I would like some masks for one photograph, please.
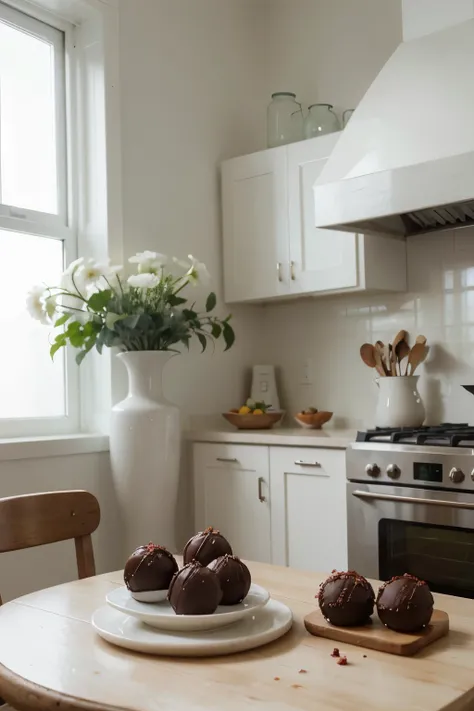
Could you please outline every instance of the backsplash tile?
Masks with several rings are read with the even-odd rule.
[[[334,411],[336,424],[360,427],[373,426],[377,394],[374,373],[361,362],[359,348],[363,342],[391,341],[400,329],[407,329],[413,342],[420,332],[427,337],[430,348],[428,359],[417,371],[421,376],[419,386],[427,411],[427,423],[445,421],[474,423],[474,398],[459,386],[464,383],[474,385],[474,228],[408,238],[407,248],[409,292],[402,294],[349,295],[299,300],[265,307],[265,360],[278,366],[282,400],[286,408],[292,412],[311,405]],[[304,363],[311,361],[313,385],[301,385]]]

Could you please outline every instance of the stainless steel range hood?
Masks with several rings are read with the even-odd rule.
[[[443,229],[474,225],[474,0],[403,0],[404,40],[377,77],[348,124],[314,187],[316,226],[339,230],[381,233],[406,236]]]

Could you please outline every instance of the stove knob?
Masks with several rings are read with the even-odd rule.
[[[387,466],[386,472],[389,478],[393,479],[397,479],[399,478],[401,474],[401,470],[398,466],[394,464],[391,464]]]
[[[449,474],[449,478],[452,483],[458,484],[463,482],[465,478],[465,476],[462,470],[458,468],[452,468]]]
[[[365,469],[367,475],[371,477],[376,478],[379,476],[381,471],[379,466],[375,463],[371,463],[373,464],[368,464]]]

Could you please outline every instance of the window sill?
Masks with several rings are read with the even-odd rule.
[[[0,440],[0,461],[39,458],[44,458],[101,452],[109,451],[109,436],[100,434],[72,434],[60,436],[1,439]]]

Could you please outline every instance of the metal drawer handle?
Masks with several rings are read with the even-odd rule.
[[[263,484],[265,483],[265,479],[263,477],[259,477],[258,480],[258,497],[260,502],[262,503],[266,502],[266,498],[263,493]]]
[[[321,466],[320,462],[314,461],[296,460],[293,464],[300,466],[313,467],[320,468]]]
[[[281,282],[283,281],[282,270],[282,266],[281,262],[277,262],[277,277],[279,282]]]
[[[381,494],[356,490],[353,492],[353,496],[364,499],[372,500],[391,501],[395,502],[425,505],[474,510],[474,503],[452,501],[431,499],[424,499],[415,497],[391,495],[392,494]]]
[[[295,263],[296,262],[292,261],[290,263],[290,272],[291,280],[294,281],[296,280],[295,269]]]
[[[238,463],[238,459],[236,458],[217,457],[216,460],[216,461],[229,463]]]

